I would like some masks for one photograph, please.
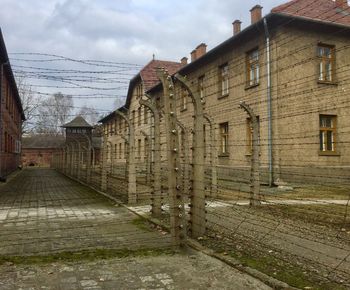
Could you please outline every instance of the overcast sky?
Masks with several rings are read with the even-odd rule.
[[[286,2],[282,0],[247,0],[243,1],[231,0],[119,0],[0,0],[0,24],[10,57],[15,58],[19,56],[10,54],[16,52],[35,52],[62,55],[76,59],[91,59],[144,65],[151,60],[154,53],[157,59],[178,61],[184,56],[189,56],[190,51],[202,42],[206,43],[209,49],[214,47],[232,35],[232,23],[236,18],[243,21],[243,28],[249,25],[250,19],[249,10],[257,3],[264,7],[263,14],[267,14],[273,7]],[[13,60],[11,65],[22,65],[51,68],[70,68],[71,64],[64,62],[38,63],[21,62]],[[79,99],[76,104],[94,106],[98,109],[113,110],[113,99],[105,99],[99,102]],[[125,83],[123,88],[118,91],[109,90],[108,94],[125,95],[127,80],[136,70],[127,73],[122,79]],[[81,89],[61,89],[64,93],[79,94]],[[59,89],[41,87],[36,89],[41,92],[52,92]],[[42,80],[29,79],[32,84],[41,84]],[[29,56],[20,56],[25,59]]]

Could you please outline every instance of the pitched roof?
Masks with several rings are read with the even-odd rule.
[[[183,67],[182,63],[177,62],[157,60],[152,59],[147,65],[145,65],[137,75],[131,79],[128,90],[126,102],[125,107],[128,108],[130,104],[133,90],[138,81],[142,81],[144,85],[144,90],[147,91],[153,87],[160,82],[157,76],[156,71],[157,68],[162,68],[166,69],[169,73],[171,75],[175,73]]]
[[[271,13],[278,13],[285,14],[289,16],[301,17],[314,20],[335,23],[335,24],[350,25],[350,7],[345,0],[339,2],[343,2],[343,5],[338,5],[335,1],[331,0],[293,0],[286,3],[276,7],[271,10]]]
[[[24,137],[22,139],[22,148],[25,149],[43,149],[48,148],[46,149],[53,148],[58,148],[62,146],[65,142],[65,137],[61,135],[45,135],[41,134],[39,135],[35,135]]]
[[[151,60],[146,66],[142,68],[140,72],[141,80],[143,81],[144,85],[146,91],[152,87],[159,82],[159,78],[157,77],[156,70],[158,68],[165,68],[169,73],[171,75],[178,71],[182,66],[182,64],[177,62],[168,61],[156,60]]]
[[[79,128],[92,128],[92,127],[83,117],[79,115],[71,121],[67,123],[62,126],[64,128],[78,127]]]

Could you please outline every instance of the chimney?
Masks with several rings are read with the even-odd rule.
[[[196,56],[197,51],[195,50],[194,49],[191,53],[191,62],[194,62],[197,58],[197,54]]]
[[[205,43],[202,43],[196,47],[196,57],[197,59],[201,57],[205,54],[206,54],[206,50],[207,46]]]
[[[263,7],[259,5],[256,5],[250,10],[251,14],[251,24],[253,24],[259,21],[262,17],[262,9]]]
[[[348,9],[348,1],[346,0],[335,0],[336,6],[342,8],[346,9],[347,7]]]
[[[237,35],[240,31],[241,33],[241,23],[243,23],[239,20],[235,20],[232,24],[233,24],[233,35]]]
[[[184,66],[188,64],[188,58],[187,57],[183,57],[181,60],[182,67],[183,66]]]

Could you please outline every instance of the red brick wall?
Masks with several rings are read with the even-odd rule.
[[[21,118],[20,109],[16,100],[15,92],[9,82],[8,70],[4,69],[2,70],[1,87],[1,100],[0,123],[0,176],[6,176],[17,168],[20,164],[20,151],[21,129]]]
[[[50,167],[51,165],[52,158],[54,153],[58,151],[57,149],[47,148],[41,149],[43,148],[35,149],[22,148],[22,163],[23,167],[31,166],[46,167]]]

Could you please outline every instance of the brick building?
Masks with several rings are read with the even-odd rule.
[[[192,85],[191,89],[197,91],[203,99],[205,114],[211,117],[216,127],[214,145],[217,150],[217,156],[210,156],[208,143],[209,137],[208,125],[205,125],[206,163],[210,162],[209,158],[217,158],[219,178],[248,182],[251,156],[251,125],[247,114],[239,108],[240,101],[244,101],[251,106],[259,120],[260,150],[262,181],[273,184],[278,179],[289,181],[336,182],[344,182],[350,175],[346,169],[350,163],[350,149],[347,145],[350,141],[348,131],[350,110],[347,105],[350,91],[349,79],[350,51],[350,9],[346,0],[295,0],[276,7],[266,16],[262,17],[262,7],[257,5],[251,9],[251,23],[241,31],[241,22],[237,20],[233,22],[233,36],[207,52],[205,44],[200,44],[191,54],[191,63],[185,65],[186,59],[174,69],[180,74],[185,76]],[[151,135],[150,123],[147,114],[139,103],[139,98],[145,98],[133,78],[130,85],[125,109],[135,128],[135,145],[136,156],[141,161],[145,160],[147,146],[145,135]],[[123,122],[112,114],[101,120],[117,163],[124,160],[124,141],[121,135],[127,128]],[[176,85],[177,109],[177,118],[189,130],[193,128],[193,106],[187,94],[180,86]],[[162,86],[158,83],[151,88],[143,87],[160,108],[162,107]],[[159,64],[153,67],[153,71],[163,65]],[[191,134],[186,139],[191,145]],[[165,148],[163,139],[161,156]]]
[[[21,133],[22,123],[25,119],[25,118],[14,76],[12,71],[4,41],[2,34],[0,29],[0,178],[4,178],[13,171],[20,165],[21,139],[22,131]]]
[[[39,135],[35,135],[24,137],[22,139],[22,165],[25,167],[31,166],[44,167],[51,167],[53,155],[61,149],[65,142],[65,137],[61,135],[47,135],[41,134]]]
[[[162,67],[168,70],[170,74],[172,74],[179,70],[184,64],[175,62],[158,60],[152,60],[131,80],[129,85],[126,102],[125,106],[118,109],[128,115],[135,130],[135,142],[136,158],[138,163],[144,163],[147,152],[150,130],[152,123],[152,118],[147,109],[139,104],[139,102],[144,96],[144,92],[156,85],[159,81],[156,74],[156,70],[158,67]],[[127,131],[127,126],[121,117],[112,112],[99,121],[99,122],[103,123],[104,133],[108,140],[108,156],[107,161],[117,163],[125,163],[126,153],[126,142],[123,136]]]

